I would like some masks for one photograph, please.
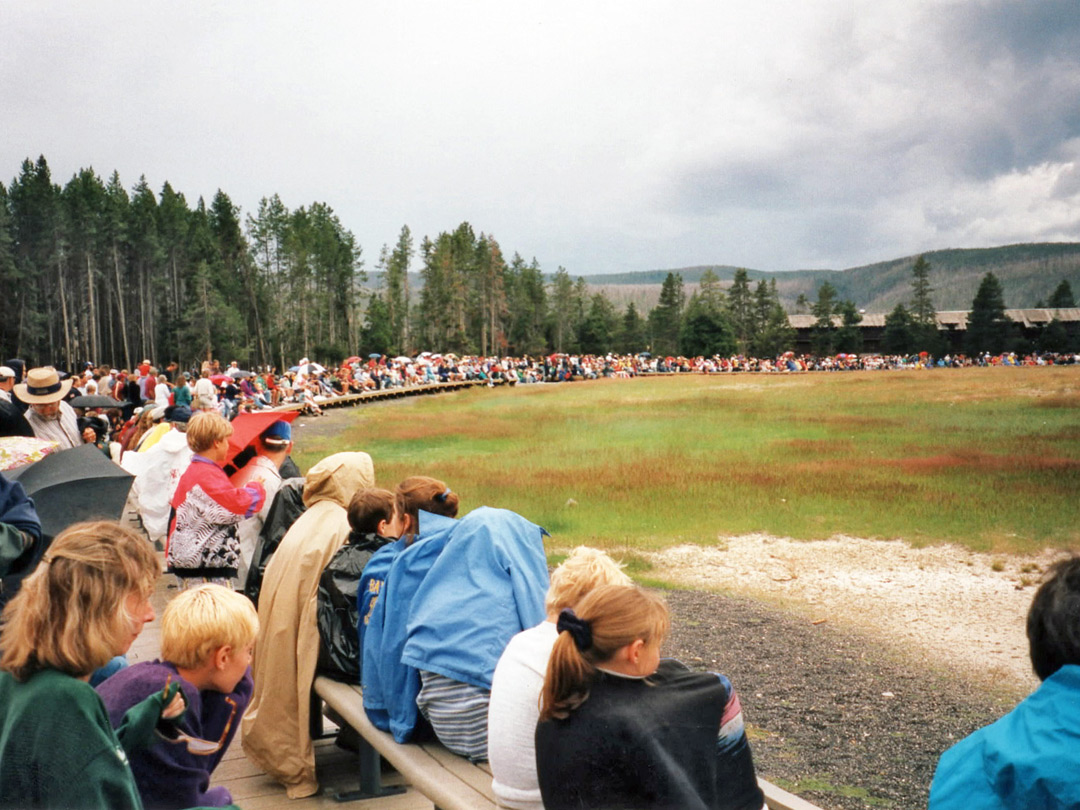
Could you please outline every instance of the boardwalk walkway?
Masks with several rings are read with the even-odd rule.
[[[288,800],[284,789],[248,761],[242,750],[238,734],[216,771],[211,784],[226,786],[232,794],[235,803],[245,810],[317,810],[352,808],[359,810],[433,810],[432,802],[411,788],[404,794],[379,799],[340,804],[333,799],[333,794],[358,787],[355,756],[337,747],[332,740],[321,740],[316,743],[317,774],[323,790],[318,795],[302,800]],[[146,627],[128,653],[130,663],[157,659],[160,654],[160,618],[165,605],[176,592],[173,576],[166,574],[159,581],[153,599],[156,615],[154,622]],[[384,774],[384,784],[401,784],[401,778],[396,773]]]

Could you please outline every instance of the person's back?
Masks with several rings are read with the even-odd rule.
[[[548,810],[605,810],[609,808],[647,807],[674,810],[762,810],[765,801],[757,783],[739,701],[727,679],[714,673],[692,673],[675,660],[659,661],[659,649],[668,628],[667,608],[662,599],[633,586],[603,585],[586,596],[577,610],[562,610],[557,625],[559,637],[553,647],[542,693],[540,719],[536,731],[536,760],[543,805]]]
[[[946,751],[941,757],[930,788],[930,810],[966,810],[970,808],[1029,810],[1036,808],[1080,808],[1080,656],[1080,556],[1059,562],[1034,597],[1026,623],[1033,669],[1043,684],[1001,720],[978,730]]]
[[[310,692],[315,674],[319,643],[316,618],[318,578],[331,557],[346,540],[350,531],[346,509],[355,491],[374,484],[374,472],[370,457],[364,452],[337,453],[317,463],[308,471],[304,489],[305,512],[293,524],[267,565],[258,603],[260,627],[255,657],[255,691],[251,706],[243,721],[243,749],[250,759],[285,786],[290,799],[310,796],[318,790],[309,724]]]

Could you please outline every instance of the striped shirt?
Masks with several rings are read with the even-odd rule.
[[[37,438],[59,442],[59,450],[77,448],[83,444],[80,432],[77,425],[77,418],[74,410],[65,402],[61,400],[59,415],[57,419],[52,420],[41,417],[33,407],[28,408],[25,417]]]

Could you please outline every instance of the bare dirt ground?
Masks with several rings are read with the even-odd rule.
[[[1023,622],[1041,572],[1059,555],[1048,553],[1028,557],[981,555],[950,545],[915,550],[902,542],[879,542],[846,537],[810,542],[750,535],[720,539],[716,547],[681,546],[644,556],[654,565],[648,576],[676,585],[667,595],[674,620],[666,652],[695,667],[725,672],[740,691],[759,773],[825,808],[924,807],[940,753],[973,730],[1002,716],[1037,684],[1028,664]]]

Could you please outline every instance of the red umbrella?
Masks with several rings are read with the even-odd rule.
[[[362,358],[358,356],[353,356],[345,359],[344,362],[346,364],[348,364],[360,362]]]
[[[259,411],[239,414],[232,420],[233,432],[229,439],[229,448],[226,462],[230,462],[239,453],[254,442],[260,434],[277,421],[292,422],[300,412],[299,411]]]
[[[233,378],[226,374],[217,374],[215,375],[211,375],[209,379],[217,385],[219,385],[223,383],[232,382]]]

